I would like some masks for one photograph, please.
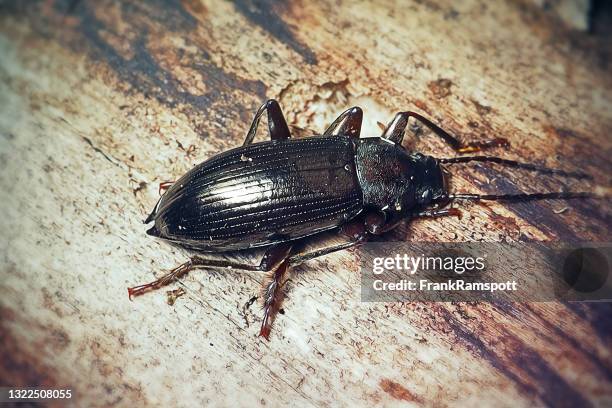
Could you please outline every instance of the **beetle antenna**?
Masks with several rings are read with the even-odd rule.
[[[491,162],[505,165],[509,167],[519,168],[527,170],[539,172],[545,174],[551,174],[580,179],[587,179],[592,180],[592,176],[583,172],[571,172],[558,169],[553,169],[536,165],[529,163],[525,163],[512,160],[489,156],[465,156],[463,157],[459,157],[438,159],[439,164],[451,164],[473,162]]]
[[[486,200],[489,201],[512,201],[516,202],[527,201],[553,199],[574,199],[593,198],[597,197],[595,194],[587,192],[551,192],[549,193],[530,193],[508,194],[499,195],[497,194],[473,194],[465,193],[449,194],[447,199],[452,200],[458,199],[476,201]]]

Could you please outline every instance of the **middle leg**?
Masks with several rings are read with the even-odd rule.
[[[461,220],[462,215],[461,211],[456,208],[447,208],[445,209],[435,209],[427,210],[414,214],[414,218],[434,218],[448,216],[455,216]]]

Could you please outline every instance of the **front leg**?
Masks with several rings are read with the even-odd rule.
[[[463,153],[476,152],[486,148],[509,145],[509,142],[503,138],[498,138],[488,139],[467,144],[465,144],[456,137],[450,134],[426,118],[415,112],[408,111],[404,112],[399,112],[392,121],[385,129],[381,137],[385,138],[398,144],[402,143],[408,121],[411,116],[423,124],[459,153]]]

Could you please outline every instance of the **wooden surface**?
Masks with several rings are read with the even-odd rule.
[[[508,137],[514,149],[493,153],[596,175],[587,188],[610,185],[612,142],[611,41],[574,30],[553,14],[541,11],[530,2],[440,1],[421,0],[408,3],[298,2],[287,5],[264,1],[229,2],[197,1],[0,1],[0,229],[2,233],[0,267],[0,384],[73,388],[75,406],[141,405],[344,406],[435,406],[498,405],[608,406],[612,403],[611,304],[361,303],[357,254],[344,251],[297,268],[290,282],[283,315],[279,315],[269,343],[256,337],[261,312],[248,301],[259,293],[260,274],[196,271],[168,289],[184,288],[188,292],[170,307],[162,290],[129,302],[126,287],[144,282],[185,260],[189,254],[145,235],[142,220],[156,202],[158,182],[174,179],[208,156],[240,144],[256,107],[267,97],[278,98],[291,124],[319,132],[344,108],[359,104],[365,111],[364,135],[378,134],[377,121],[387,122],[397,110],[416,109],[467,140],[487,135]],[[463,220],[444,219],[414,222],[391,233],[387,239],[424,241],[577,240],[610,241],[610,201],[467,205]],[[457,167],[452,188],[467,191],[559,189],[555,180],[483,166]],[[425,131],[414,148],[442,157],[453,153]]]

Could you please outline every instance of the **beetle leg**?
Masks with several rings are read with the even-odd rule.
[[[131,301],[133,296],[138,296],[152,290],[158,289],[164,286],[169,284],[193,268],[192,260],[186,262],[171,270],[169,273],[154,281],[149,283],[128,288],[128,294]]]
[[[130,288],[128,290],[129,297],[141,295],[149,291],[157,289],[174,281],[194,268],[203,267],[228,267],[245,270],[256,271],[273,271],[272,279],[264,284],[264,315],[259,335],[265,337],[268,341],[272,324],[281,304],[282,296],[282,286],[287,270],[289,264],[288,260],[292,249],[292,244],[283,243],[277,245],[271,246],[266,252],[259,265],[255,265],[230,261],[226,260],[201,258],[196,256],[191,258],[190,260],[174,269],[162,277],[150,283]]]
[[[378,211],[366,213],[363,219],[365,228],[369,234],[376,235],[381,235],[397,227],[406,218],[398,213],[393,213]]]
[[[350,238],[350,241],[335,245],[318,249],[311,252],[305,253],[295,254],[289,257],[288,261],[290,265],[297,265],[312,259],[316,258],[335,252],[351,248],[356,246],[366,241],[369,233],[367,226],[368,225],[367,216],[366,219],[360,217],[342,226],[340,233]]]
[[[252,143],[257,131],[260,119],[264,112],[267,112],[269,133],[272,140],[290,139],[290,132],[280,106],[276,100],[270,99],[263,104],[258,110],[255,115],[243,145],[244,146],[250,145]]]
[[[159,183],[158,195],[159,193],[160,197],[162,195],[162,191],[164,191],[170,188],[174,183],[174,181],[167,181]]]
[[[322,136],[333,136],[344,135],[359,138],[362,123],[363,115],[362,109],[358,107],[352,107],[343,112],[327,129]]]
[[[265,284],[263,293],[264,303],[264,315],[260,332],[260,335],[268,339],[270,332],[273,319],[280,307],[282,285],[286,275],[288,266],[300,264],[309,260],[316,258],[335,252],[351,248],[361,243],[366,240],[368,234],[367,227],[368,223],[367,218],[358,218],[344,225],[339,232],[350,237],[351,241],[340,244],[318,249],[311,252],[290,255],[291,246],[286,253],[286,258],[275,268],[273,273],[269,282]],[[281,259],[277,254],[275,259]],[[272,252],[268,251],[267,254]]]
[[[456,137],[450,134],[426,118],[415,112],[408,111],[404,112],[399,112],[386,128],[383,132],[382,137],[398,144],[402,143],[406,127],[408,123],[408,118],[413,117],[423,124],[441,138],[457,152],[462,153],[476,152],[486,148],[502,146],[508,146],[509,142],[503,138],[496,138],[479,141],[468,144],[465,144]]]
[[[263,287],[263,309],[264,313],[259,334],[259,336],[263,337],[268,341],[274,319],[280,307],[282,300],[282,289],[288,269],[289,263],[287,259],[285,259],[275,268],[269,280],[265,281]]]
[[[312,259],[317,258],[335,252],[351,248],[356,246],[366,241],[369,235],[378,235],[395,228],[402,219],[393,216],[387,217],[384,213],[376,212],[369,212],[365,216],[357,218],[341,227],[340,233],[350,238],[350,241],[336,245],[318,249],[311,252],[291,255],[288,259],[289,265],[297,265]]]
[[[456,208],[448,208],[446,209],[432,210],[428,210],[424,211],[414,214],[414,218],[433,218],[445,216],[455,216],[461,219],[462,215],[461,211]]]
[[[287,244],[277,244],[269,248],[264,255],[259,265],[256,265],[223,259],[211,259],[194,256],[188,261],[171,270],[170,272],[158,279],[152,282],[134,287],[128,288],[128,293],[130,298],[141,295],[152,290],[158,289],[173,282],[193,269],[205,267],[218,268],[231,268],[249,271],[260,271],[262,272],[269,271],[276,267],[289,256],[291,249],[291,245]]]
[[[159,185],[158,193],[160,196],[153,210],[143,222],[144,224],[148,224],[150,222],[154,220],[158,207],[161,201],[162,191],[164,191],[170,188],[174,182],[175,181],[168,181],[164,182],[161,182]]]
[[[358,245],[365,240],[365,238],[360,240],[355,240],[332,246],[321,248],[308,253],[304,253],[293,255],[287,260],[290,265],[298,265],[304,262],[335,252],[351,248]]]

